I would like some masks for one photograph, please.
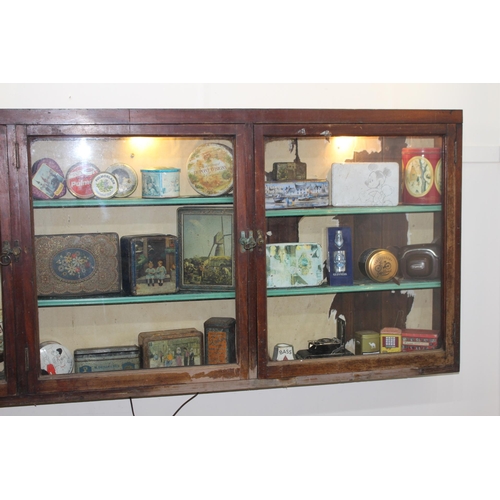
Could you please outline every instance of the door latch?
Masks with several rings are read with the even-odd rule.
[[[14,241],[14,245],[11,250],[10,242],[6,241],[2,242],[2,252],[0,256],[0,265],[6,266],[10,265],[12,261],[18,261],[19,257],[21,253],[21,249],[19,246],[18,240]]]
[[[244,251],[251,251],[258,245],[263,244],[264,240],[262,236],[262,233],[259,229],[257,232],[257,240],[255,240],[252,230],[248,230],[248,238],[245,231],[241,231],[241,234],[239,242],[242,247]]]

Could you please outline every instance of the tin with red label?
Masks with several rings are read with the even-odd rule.
[[[66,185],[71,194],[78,198],[85,199],[94,198],[94,193],[92,187],[92,181],[94,176],[101,172],[99,168],[93,164],[88,162],[79,162],[71,167],[66,174]]]
[[[402,352],[435,349],[439,347],[440,343],[440,330],[422,329],[403,329],[401,334],[402,342]]]
[[[420,205],[437,204],[441,203],[442,179],[442,152],[440,148],[402,148],[402,156],[404,183],[403,188],[403,204]]]

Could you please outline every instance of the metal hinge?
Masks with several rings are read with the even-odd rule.
[[[261,230],[257,230],[257,240],[255,240],[253,234],[254,234],[252,230],[248,230],[248,238],[245,231],[241,231],[241,234],[239,242],[242,247],[243,251],[251,251],[258,245],[262,245],[264,241]]]
[[[25,371],[28,372],[29,370],[29,351],[28,347],[25,347]]]
[[[20,168],[19,153],[19,143],[16,142],[15,145],[15,165],[17,170],[21,169]]]

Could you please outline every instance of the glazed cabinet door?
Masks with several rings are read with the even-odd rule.
[[[26,392],[31,393],[31,400],[58,401],[199,392],[209,390],[214,380],[236,382],[248,379],[248,323],[247,284],[248,256],[239,243],[239,235],[248,228],[245,170],[252,153],[250,129],[242,125],[63,125],[18,126],[22,204],[23,241],[32,246],[22,260],[25,280],[25,309],[34,312],[27,334],[29,367]]]
[[[454,123],[411,123],[411,112],[406,123],[346,124],[326,123],[258,126],[255,133],[256,183],[256,213],[259,230],[265,237],[257,252],[258,289],[257,293],[258,373],[264,379],[287,379],[287,384],[322,383],[409,376],[437,372],[458,370],[459,268],[460,159],[458,153],[461,132]]]

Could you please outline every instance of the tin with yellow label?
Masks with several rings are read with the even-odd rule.
[[[364,251],[359,258],[359,268],[363,275],[377,282],[387,282],[393,279],[397,275],[398,269],[398,261],[396,256],[391,251],[384,249],[371,248]]]
[[[397,328],[387,327],[381,330],[380,335],[380,349],[381,353],[388,353],[401,352],[401,347],[402,343],[401,338],[401,329]]]

